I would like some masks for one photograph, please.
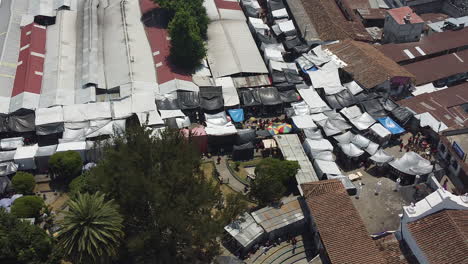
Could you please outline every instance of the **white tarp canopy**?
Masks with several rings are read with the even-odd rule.
[[[299,85],[296,87],[300,95],[310,108],[311,109],[311,113],[320,113],[330,109],[328,105],[326,104],[315,90],[314,88],[305,86],[306,85]]]
[[[339,77],[338,68],[334,62],[329,62],[325,64],[322,67],[315,71],[311,70],[307,72],[314,88],[339,87],[341,87],[341,82]]]
[[[333,153],[334,152],[328,151],[323,151],[321,152],[313,152],[312,154],[312,158],[315,160],[334,161],[335,161],[335,157]]]
[[[324,120],[328,118],[325,114],[321,113],[316,113],[318,114],[311,114],[311,116],[313,120],[313,121],[317,122],[318,121]]]
[[[389,162],[390,165],[397,170],[410,175],[424,175],[430,173],[433,169],[433,165],[431,165],[431,162],[423,158],[418,154],[414,152],[407,152],[400,158],[393,161]]]
[[[294,111],[294,114],[295,116],[310,115],[310,108],[307,103],[304,102],[306,101],[300,101],[302,102],[291,103],[291,105]]]
[[[143,125],[144,124],[148,126],[163,125],[164,125],[164,121],[163,120],[157,111],[151,111],[147,113],[141,113],[137,115],[141,124]]]
[[[289,18],[288,12],[287,12],[286,8],[284,8],[280,9],[274,10],[271,12],[274,19]]]
[[[0,140],[0,148],[3,150],[11,150],[16,149],[23,146],[24,144],[24,138],[22,137],[15,137],[13,138],[5,138]]]
[[[84,141],[80,141],[76,142],[63,142],[59,143],[57,147],[56,152],[75,151],[79,153],[83,161],[85,161],[86,155],[86,142]]]
[[[11,150],[7,151],[0,151],[0,162],[13,161],[14,159],[14,155],[15,157],[16,150]]]
[[[342,144],[346,144],[351,142],[355,135],[350,131],[346,131],[348,132],[335,136],[334,137],[334,138],[337,142]]]
[[[80,122],[94,120],[110,119],[112,116],[111,106],[110,102],[96,102],[98,103],[80,104],[68,105],[63,107],[64,117],[64,122]]]
[[[270,29],[268,25],[264,23],[262,19],[250,17],[248,19],[249,26],[255,30],[255,31],[263,34],[268,31]]]
[[[297,32],[293,22],[292,20],[287,20],[289,21],[286,21],[278,23],[278,26],[281,32],[285,34],[287,36],[292,36],[296,35]]]
[[[374,142],[370,141],[369,144],[364,150],[371,155],[374,155],[378,150],[380,146],[380,145]]]
[[[237,130],[233,124],[229,121],[228,120],[225,112],[224,111],[216,114],[209,114],[205,113],[205,117],[207,126],[206,126],[205,130],[208,136],[209,135],[218,136],[236,134]]]
[[[40,108],[36,110],[35,117],[35,125],[38,126],[47,124],[62,123],[64,122],[63,110],[61,106],[54,106],[56,107],[44,108]]]
[[[292,70],[297,72],[297,68],[295,64],[294,63],[290,63],[278,61],[270,60],[268,64],[268,65],[270,72],[275,71],[282,71],[285,69]]]
[[[346,143],[344,144],[340,143],[339,145],[344,154],[345,154],[349,157],[358,157],[365,153],[364,152],[363,150],[362,150],[357,146],[352,143]]]
[[[112,117],[116,119],[127,118],[131,116],[132,114],[132,101],[130,97],[127,97],[120,100],[112,101]]]
[[[46,51],[44,65],[44,69],[41,92],[39,103],[39,107],[42,108],[59,105],[71,105],[75,103],[75,84],[76,62],[76,47],[77,29],[76,25],[77,19],[77,11],[61,10],[57,12],[56,23],[47,27],[46,36]]]
[[[326,175],[324,174],[341,175],[342,173],[341,171],[335,162],[331,161],[323,160],[319,160],[317,159],[313,161],[314,165],[314,166],[317,171],[317,173],[321,176]]]
[[[160,94],[164,94],[171,93],[178,90],[189,91],[198,92],[200,91],[199,86],[197,86],[194,82],[178,79],[173,79],[173,80],[160,84],[159,85],[159,92]],[[197,74],[201,75],[203,74],[207,75],[209,74],[209,70],[205,73],[206,72],[202,69],[206,69],[202,66],[200,66],[200,68],[197,73]],[[207,62],[202,61],[205,63]]]
[[[333,146],[328,140],[324,139],[313,140],[308,138],[307,137],[304,143],[303,142],[304,151],[308,154],[312,153],[313,152],[332,151],[334,150]]]
[[[443,90],[449,87],[445,86],[440,88],[436,88],[431,81],[431,83],[430,83],[419,86],[416,86],[414,91],[412,93],[413,96],[417,96],[421,94],[427,93],[431,93],[437,91]]]
[[[376,123],[370,127],[370,131],[374,132],[372,133],[374,134],[380,137],[380,138],[384,138],[391,137],[391,132],[389,131],[379,123]]]
[[[340,113],[344,115],[346,118],[350,119],[354,119],[362,115],[362,112],[358,106],[355,105],[350,107],[345,107],[340,110]]]
[[[293,122],[296,127],[300,129],[312,128],[313,129],[317,128],[317,127],[313,120],[312,116],[308,115],[297,115],[292,117]]]
[[[370,159],[378,163],[387,163],[395,159],[394,158],[394,157],[389,154],[382,149],[379,149],[376,153],[371,156]]]
[[[352,143],[358,147],[362,149],[368,147],[371,141],[365,137],[360,134],[357,134],[352,138],[351,143]]]
[[[264,51],[264,57],[266,62],[267,62],[271,60],[279,62],[283,62],[284,60],[282,53],[279,49],[277,49],[270,47],[266,47]]]
[[[164,120],[165,119],[177,117],[185,117],[185,114],[180,110],[159,110],[160,114],[161,114],[161,118]]]
[[[54,17],[56,16],[56,12],[54,9],[54,1],[56,0],[33,0],[35,1],[30,1],[28,12],[29,15],[36,16],[43,16]]]
[[[48,145],[50,146],[45,146],[39,147],[34,158],[35,158],[35,162],[38,170],[41,171],[47,170],[48,166],[48,161],[51,156],[56,152],[57,146],[58,145]]]
[[[208,26],[208,39],[207,52],[208,62],[212,71],[213,77],[217,78],[242,73],[257,73],[266,74],[268,71],[245,21],[239,20],[220,20],[218,21],[212,21]]]
[[[351,82],[343,84],[343,86],[347,88],[351,93],[351,94],[355,95],[363,91],[363,88],[356,83],[355,81],[351,81]]]
[[[316,123],[323,128],[323,130],[327,136],[331,136],[345,132],[348,129],[352,127],[345,121],[340,119],[333,119],[327,118],[329,119],[322,120]]]
[[[36,169],[35,159],[34,158],[38,149],[38,144],[35,144],[35,145],[19,147],[16,151],[14,158],[14,162],[18,164],[18,169],[21,170],[29,170]]]
[[[442,122],[437,120],[433,115],[428,112],[426,112],[421,114],[415,115],[415,118],[419,120],[420,122],[420,126],[423,127],[430,127],[434,132],[438,133],[448,129],[447,125],[444,125],[446,124]]]
[[[215,82],[217,86],[221,86],[224,103],[225,106],[235,106],[240,104],[239,97],[233,81],[231,77],[220,77],[222,78],[217,78],[216,77]]]
[[[305,137],[311,139],[315,140],[318,139],[322,139],[323,137],[321,130],[309,129],[304,129],[303,131],[305,135]]]
[[[364,113],[357,117],[352,119],[350,119],[350,121],[357,129],[362,130],[366,130],[376,122],[376,120],[366,112],[364,112]]]

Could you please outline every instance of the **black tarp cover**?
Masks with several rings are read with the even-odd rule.
[[[297,91],[293,89],[290,90],[280,91],[279,90],[280,97],[282,101],[282,102],[286,103],[290,103],[299,101],[300,97]]]
[[[238,90],[242,106],[256,106],[261,105],[261,101],[257,89],[240,89]]]
[[[271,0],[269,1],[268,2],[268,8],[270,12],[272,11],[279,10],[285,8],[283,1],[284,0]]]
[[[177,94],[178,104],[182,110],[190,109],[194,109],[200,107],[200,101],[198,92],[190,91],[177,91]]]
[[[285,45],[286,50],[290,50],[294,49],[294,47],[302,45],[302,43],[299,38],[295,37],[284,41],[283,40],[284,47]]]
[[[258,88],[258,92],[260,97],[260,99],[263,105],[277,105],[282,103],[282,101],[278,91],[277,88],[273,87],[268,87],[264,88]]]
[[[208,110],[214,110],[222,108],[224,104],[221,87],[206,87],[200,89],[200,105],[203,109]]]
[[[28,132],[35,131],[35,114],[34,112],[31,112],[20,115],[13,115],[8,118],[8,128],[10,131],[17,132]]]
[[[278,83],[282,83],[287,81],[286,77],[284,72],[274,71],[273,71],[271,75],[272,76],[272,80],[274,84]]]
[[[36,126],[36,134],[39,135],[47,135],[60,133],[64,131],[64,123],[54,123],[50,124],[43,124],[45,125]]]
[[[400,107],[397,104],[390,99],[387,98],[387,99],[381,97],[380,99],[379,97],[379,101],[385,110],[390,111],[392,111],[398,107]]]
[[[284,71],[287,82],[291,83],[292,84],[299,84],[303,82],[303,78],[297,73],[297,71],[289,69],[285,69],[282,71]]]
[[[244,5],[244,9],[247,16],[250,17],[258,18],[259,16],[259,11],[255,8],[251,6],[247,5]]]
[[[239,129],[238,128],[237,133],[235,140],[235,144],[238,145],[242,145],[251,142],[255,142],[256,140],[256,134],[255,130],[251,129]]]
[[[360,103],[365,110],[365,112],[367,112],[374,118],[386,117],[386,112],[385,110],[378,99],[374,99],[370,100],[364,101]]]
[[[5,116],[0,115],[0,132],[7,132],[8,130],[8,124],[7,117]]]
[[[233,160],[236,161],[250,160],[253,159],[254,155],[254,145],[250,142],[247,143],[239,146],[235,145],[233,146],[232,157]]]
[[[332,109],[340,109],[356,104],[357,102],[354,96],[346,89],[347,90],[343,90],[338,93],[331,95],[324,96],[326,100]]]
[[[272,36],[266,36],[258,32],[257,33],[257,38],[258,38],[260,42],[267,44],[275,44],[279,42]]]
[[[414,116],[413,113],[406,108],[404,107],[398,107],[392,110],[391,113],[399,123],[405,123]]]
[[[160,99],[157,99],[156,102],[157,108],[160,110],[179,110],[180,108],[177,97],[173,96],[175,97],[164,97]]]

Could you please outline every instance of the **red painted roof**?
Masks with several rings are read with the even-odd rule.
[[[12,93],[12,97],[24,92],[40,94],[41,88],[46,39],[46,31],[45,27],[33,23],[23,27],[21,31],[20,49],[18,61],[21,64],[17,66],[13,89]],[[41,74],[36,74],[36,72]]]
[[[413,11],[410,7],[406,6],[402,7],[389,10],[388,11],[388,12],[395,20],[398,24],[405,24],[404,19],[406,15],[410,14],[410,22],[413,23],[423,23],[424,21],[415,13]]]
[[[156,66],[157,78],[158,84],[162,84],[176,79],[188,81],[192,81],[191,75],[180,70],[179,70],[169,63],[170,47],[170,42],[168,33],[166,29],[157,27],[149,27],[145,26],[145,30],[151,47],[152,53],[154,54],[159,52],[159,54],[153,55],[154,62]],[[140,7],[143,15],[151,10],[160,7],[150,0],[140,0]]]
[[[241,8],[238,2],[222,0],[215,0],[215,4],[218,9],[222,9],[237,10],[241,10]]]

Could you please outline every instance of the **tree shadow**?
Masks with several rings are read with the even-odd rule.
[[[152,27],[156,28],[167,29],[170,20],[173,15],[173,13],[169,10],[161,8],[155,8],[143,14],[141,20],[143,24],[147,27]]]

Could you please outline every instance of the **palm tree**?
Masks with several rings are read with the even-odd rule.
[[[113,200],[105,201],[105,195],[98,193],[92,194],[78,194],[68,202],[69,211],[65,212],[65,216],[62,222],[62,229],[59,234],[58,239],[59,245],[63,252],[64,256],[76,264],[83,263],[103,263],[108,262],[110,258],[117,255],[117,249],[123,236],[122,225],[123,218],[119,213]]]

